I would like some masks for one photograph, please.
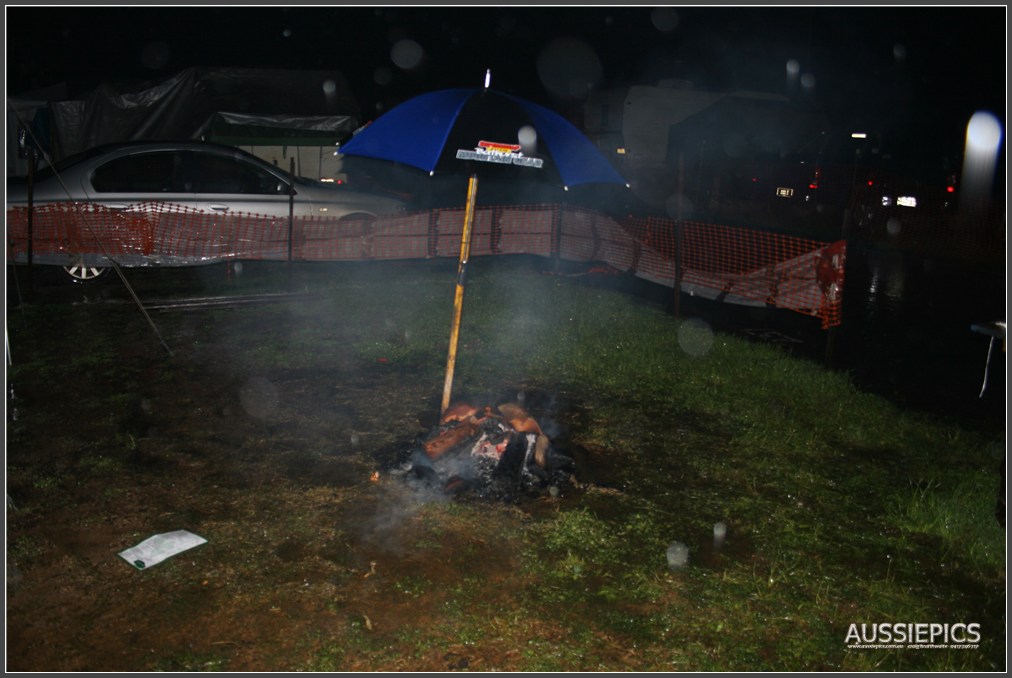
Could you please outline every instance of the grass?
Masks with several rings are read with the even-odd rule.
[[[440,396],[453,291],[446,267],[339,267],[294,283],[312,296],[301,303],[221,309],[196,315],[168,311],[155,317],[176,351],[160,355],[156,339],[148,349],[120,343],[125,332],[144,345],[146,328],[125,308],[34,306],[9,319],[19,361],[8,371],[16,389],[27,393],[22,419],[8,432],[8,489],[25,512],[14,512],[8,524],[9,554],[28,573],[48,555],[39,526],[75,505],[58,490],[85,483],[96,502],[133,493],[130,482],[167,494],[165,470],[195,470],[191,495],[176,487],[171,509],[203,512],[212,540],[201,577],[232,592],[235,615],[267,630],[285,624],[283,642],[274,631],[237,642],[169,646],[133,669],[157,670],[1000,671],[1005,666],[1005,533],[993,518],[999,445],[992,433],[903,411],[884,399],[860,391],[843,375],[771,347],[710,331],[703,318],[677,319],[625,294],[522,268],[478,265],[468,281],[453,392],[460,397],[549,392],[564,403],[568,445],[584,453],[599,480],[521,508],[462,499],[418,503],[395,486],[364,478],[391,449],[405,447],[424,430]],[[974,650],[857,650],[844,647],[849,624],[883,622],[981,623],[981,646]],[[255,376],[271,382],[278,392],[273,416],[257,419],[229,396]],[[50,388],[85,373],[108,372],[96,381],[88,399]],[[117,327],[74,334],[76,357],[61,360],[55,328]],[[136,410],[150,398],[170,435],[151,437]],[[664,551],[673,540],[689,545],[690,566],[669,570]],[[145,574],[179,580],[193,576],[188,564]],[[713,524],[726,523],[727,542],[713,544]],[[62,416],[84,422],[71,432],[54,425]]]

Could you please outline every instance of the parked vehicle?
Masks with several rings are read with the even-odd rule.
[[[231,214],[252,214],[283,219],[315,216],[335,220],[372,218],[406,211],[406,203],[401,198],[372,191],[360,191],[346,184],[329,183],[290,175],[286,168],[278,167],[238,148],[203,142],[162,142],[142,141],[100,146],[41,168],[32,179],[9,179],[7,183],[6,210],[28,207],[31,187],[31,202],[34,208],[56,203],[95,205],[113,210],[132,211],[151,209],[152,205],[166,203],[204,213]],[[80,262],[61,267],[73,281],[84,282],[103,275],[109,269],[92,265],[82,257]]]

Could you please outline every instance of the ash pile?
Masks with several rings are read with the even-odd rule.
[[[412,482],[420,483],[450,495],[472,494],[478,497],[508,501],[545,494],[557,496],[563,487],[575,481],[575,465],[573,459],[555,449],[550,438],[521,404],[509,402],[493,406],[476,406],[467,402],[457,402],[450,405],[441,415],[438,425],[417,441],[407,454],[408,459],[401,467],[401,472]]]

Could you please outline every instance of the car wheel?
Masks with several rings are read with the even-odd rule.
[[[85,284],[97,281],[107,276],[111,269],[109,267],[93,266],[87,266],[82,259],[73,264],[62,267],[62,271],[66,279],[77,284]]]

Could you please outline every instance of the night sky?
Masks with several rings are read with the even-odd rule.
[[[126,79],[154,81],[192,66],[279,68],[341,71],[359,102],[363,119],[372,118],[404,99],[436,88],[481,86],[486,68],[492,69],[492,87],[529,98],[564,112],[578,108],[589,91],[675,79],[692,81],[697,89],[761,91],[795,96],[826,111],[837,125],[875,128],[915,146],[930,138],[949,145],[961,143],[967,120],[978,109],[990,110],[1005,121],[1007,68],[1006,8],[997,5],[969,7],[611,7],[607,6],[549,7],[386,7],[6,7],[7,95],[67,82],[72,97],[102,82]],[[787,77],[789,63],[797,64],[801,86]]]

